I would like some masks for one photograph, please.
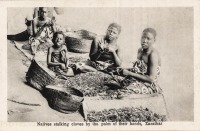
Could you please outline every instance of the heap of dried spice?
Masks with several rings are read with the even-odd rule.
[[[144,122],[159,122],[166,121],[166,115],[162,115],[155,113],[154,113],[147,108],[137,107],[139,108],[129,107],[123,107],[125,108],[116,109],[112,109],[100,111],[99,112],[91,111],[87,114],[87,118],[86,121],[91,122],[139,122],[137,121]]]
[[[113,78],[109,75],[101,72],[90,72],[86,73],[83,73],[76,75],[73,77],[67,80],[64,86],[67,87],[72,87],[77,89],[81,91],[84,95],[85,96],[91,97],[94,96],[98,96],[99,93],[107,92],[106,91],[110,87],[104,86],[104,82],[109,80]]]
[[[101,72],[90,72],[86,73],[83,73],[76,75],[68,80],[66,82],[65,87],[72,87],[77,89],[81,91],[84,95],[84,96],[91,97],[99,96],[102,99],[120,99],[127,96],[131,94],[146,94],[144,93],[137,93],[136,90],[129,89],[125,88],[120,88],[120,85],[115,81],[114,81],[112,76],[108,74]],[[108,84],[106,83],[108,83],[113,86],[108,86]],[[138,86],[133,85],[136,87]],[[133,83],[136,84],[138,83]]]

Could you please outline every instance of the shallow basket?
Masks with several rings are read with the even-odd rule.
[[[82,103],[83,99],[83,94],[79,91],[73,88],[64,88],[60,86],[53,85],[49,85],[43,90],[43,94],[47,100],[50,107],[60,112],[65,113],[72,113],[78,111]]]
[[[97,112],[105,110],[114,109],[126,108],[126,107],[130,108],[131,107],[138,108],[140,107],[147,108],[153,112],[162,115],[166,115],[166,118],[168,122],[169,120],[169,116],[166,105],[164,97],[162,94],[158,94],[153,96],[147,95],[147,97],[142,96],[142,97],[136,94],[135,97],[122,99],[104,100],[100,99],[97,97],[85,97],[84,100],[83,104],[84,114],[85,120],[87,120],[87,116],[89,113],[89,112],[93,111]]]
[[[81,31],[77,32],[79,31],[72,33],[65,33],[65,42],[69,51],[77,53],[88,53],[90,50],[91,44],[93,40],[95,37],[94,33],[91,37],[89,32],[88,34],[84,32],[88,32],[86,31]]]
[[[30,84],[35,88],[40,91],[44,89],[43,88],[47,85],[56,83],[55,82],[55,74],[54,72],[50,70],[39,62],[38,62],[34,60],[33,59],[26,75],[26,79],[29,84]]]

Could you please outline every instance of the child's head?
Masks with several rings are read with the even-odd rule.
[[[39,7],[39,16],[42,18],[46,18],[48,14],[47,15],[48,11],[47,7]]]
[[[141,45],[143,49],[147,49],[151,46],[153,46],[151,45],[155,42],[156,38],[156,33],[155,29],[151,28],[147,28],[143,30],[141,40]]]
[[[65,38],[63,33],[61,32],[56,32],[53,34],[53,38],[52,41],[54,44],[54,46],[59,47],[63,44],[65,43]]]
[[[107,31],[106,36],[109,40],[112,40],[117,39],[121,31],[121,26],[119,24],[115,23],[111,23],[108,27]]]

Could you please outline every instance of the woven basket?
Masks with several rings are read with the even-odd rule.
[[[85,39],[94,40],[96,38],[97,34],[93,33],[83,29],[75,31],[75,33]]]
[[[56,83],[55,82],[55,74],[54,72],[50,70],[39,62],[38,62],[34,60],[33,59],[26,75],[26,79],[28,83],[32,85],[32,86],[40,91],[47,85],[52,84]]]
[[[83,94],[79,91],[75,89],[71,88],[64,88],[59,86],[53,85],[49,85],[42,91],[44,91],[43,94],[46,98],[50,107],[60,112],[65,113],[72,113],[77,111],[78,110],[79,110],[81,103],[82,105],[83,98]]]
[[[76,32],[74,33],[65,33],[65,37],[66,35],[65,40],[66,44],[69,51],[77,53],[88,53],[90,50],[91,44],[94,38],[89,36],[88,34],[87,36],[87,33],[80,32]]]

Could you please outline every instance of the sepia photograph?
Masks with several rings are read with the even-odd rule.
[[[194,34],[194,13],[193,7],[89,7],[80,8],[72,7],[8,7],[7,10],[7,104],[7,122],[54,122],[58,121],[69,122],[152,122],[159,125],[163,122],[174,121],[194,121],[194,40],[193,42]]]

